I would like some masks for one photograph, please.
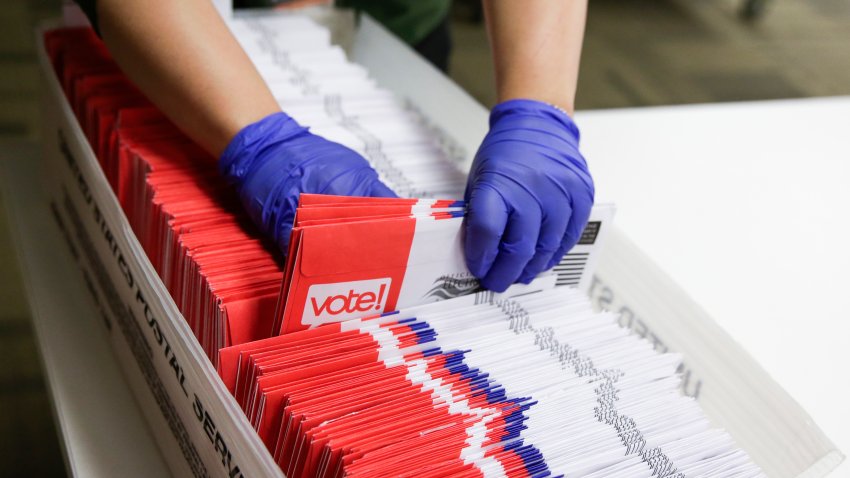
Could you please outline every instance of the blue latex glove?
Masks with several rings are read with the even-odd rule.
[[[222,173],[235,187],[242,202],[251,218],[267,236],[273,239],[285,255],[287,248],[300,193],[309,193],[358,196],[397,197],[394,193],[378,179],[378,174],[363,157],[351,149],[313,134],[284,113],[275,113],[242,129],[230,142],[218,162]]]
[[[578,241],[589,217],[594,198],[594,186],[585,161],[578,150],[579,130],[566,113],[548,104],[530,100],[510,100],[497,105],[491,112],[490,129],[477,153],[471,169],[465,196],[468,203],[465,244],[466,261],[470,270],[486,288],[500,292],[516,281],[528,283],[539,273],[555,266]]]

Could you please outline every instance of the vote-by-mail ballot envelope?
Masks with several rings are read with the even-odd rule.
[[[301,214],[302,218],[319,216],[325,219],[304,221],[308,226],[296,225],[293,232],[281,298],[286,300],[278,306],[278,333],[287,333],[327,323],[365,317],[399,309],[465,295],[482,289],[477,280],[466,267],[463,250],[463,202],[435,201],[418,203],[404,200],[409,213],[402,215],[386,215],[387,199],[377,201],[324,206],[339,207],[339,219],[328,219],[327,214]],[[581,241],[570,253],[581,259],[569,273],[578,276],[586,273],[598,241]],[[610,222],[612,212],[610,207],[595,208],[590,222],[594,237],[598,235],[604,222]],[[361,206],[360,212],[352,212],[352,206]],[[373,212],[382,214],[369,217]]]

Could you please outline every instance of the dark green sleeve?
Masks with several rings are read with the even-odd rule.
[[[447,0],[336,0],[338,6],[353,8],[368,13],[407,43],[413,45],[417,44],[445,19],[449,12],[451,1]]]
[[[92,26],[99,36],[100,35],[98,22],[96,4],[97,6],[97,0],[76,0],[76,2],[88,18]]]

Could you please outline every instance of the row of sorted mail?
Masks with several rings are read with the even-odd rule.
[[[376,85],[363,68],[348,62],[342,50],[331,44],[328,30],[302,17],[278,16],[230,21],[231,27],[285,110],[314,131],[362,153],[402,199],[301,195],[288,252],[278,251],[256,232],[217,170],[215,159],[189,140],[141,94],[121,72],[98,37],[87,27],[48,30],[44,44],[67,98],[139,242],[211,362],[282,471],[289,477],[478,476],[756,477],[763,474],[726,433],[713,427],[694,400],[679,393],[678,355],[657,353],[650,344],[619,327],[613,314],[593,312],[587,297],[575,288],[555,286],[562,278],[551,272],[499,295],[483,290],[465,267],[462,250],[464,175],[457,167],[450,142],[413,108]],[[588,260],[598,249],[595,239],[610,219],[610,210],[596,208],[588,238],[566,259],[575,284],[586,277]]]

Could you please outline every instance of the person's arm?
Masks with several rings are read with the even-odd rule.
[[[156,106],[190,137],[218,158],[232,138],[246,126],[280,110],[278,104],[252,63],[230,32],[210,0],[99,0],[97,4],[98,24],[103,40],[120,67]]]
[[[516,281],[528,283],[542,271],[552,268],[578,240],[588,219],[594,198],[594,186],[586,164],[578,149],[579,132],[572,120],[587,0],[485,0],[485,12],[495,63],[499,103],[491,111],[489,131],[477,153],[470,172],[465,197],[468,204],[465,244],[467,266],[485,288],[501,292]]]
[[[233,186],[254,223],[286,253],[300,193],[394,197],[394,193],[380,181],[377,173],[363,157],[351,149],[313,134],[284,113],[256,69],[209,0],[97,0],[97,25],[108,49],[125,74],[183,131],[217,158],[220,172]]]
[[[498,96],[500,102],[512,99],[533,99],[557,106],[572,114],[574,110],[574,105],[587,6],[587,0],[485,0],[484,5],[489,37],[494,59]]]

